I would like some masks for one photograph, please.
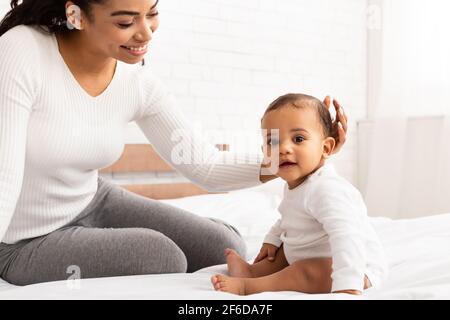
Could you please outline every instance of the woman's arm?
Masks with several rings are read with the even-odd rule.
[[[0,152],[0,242],[2,241],[12,218],[22,187],[26,149],[27,128],[37,84],[36,80],[37,74],[35,57],[38,52],[30,50],[33,39],[24,38],[27,34],[16,29],[5,34],[0,38]]]
[[[205,139],[201,130],[191,125],[180,111],[182,107],[176,104],[174,99],[164,88],[158,80],[147,75],[143,82],[143,111],[136,121],[138,125],[158,153],[178,171],[190,180],[207,190],[213,192],[220,192],[252,187],[261,184],[259,180],[262,160],[262,154],[241,154],[230,152],[221,152]]]
[[[261,165],[260,176],[260,180],[262,183],[266,183],[273,180],[278,178],[278,176],[269,172],[270,164],[266,164],[262,163]]]

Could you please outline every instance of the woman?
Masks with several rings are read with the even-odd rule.
[[[67,279],[71,270],[79,270],[81,278],[161,273],[192,272],[205,267],[226,262],[221,249],[232,248],[244,255],[245,246],[238,232],[225,223],[199,217],[174,207],[135,195],[98,178],[98,169],[109,166],[120,157],[124,144],[124,129],[128,122],[135,121],[158,152],[180,172],[194,182],[209,190],[226,191],[255,186],[274,178],[261,175],[261,164],[255,161],[224,164],[221,153],[201,140],[194,140],[192,147],[193,157],[204,154],[210,163],[200,164],[175,163],[170,156],[175,144],[171,139],[173,131],[191,133],[189,125],[175,106],[170,95],[143,65],[143,59],[159,23],[156,0],[77,0],[72,2],[63,0],[12,0],[10,10],[0,26],[0,180],[0,276],[11,283],[21,285]],[[341,111],[336,135],[340,146],[345,142],[346,116]]]

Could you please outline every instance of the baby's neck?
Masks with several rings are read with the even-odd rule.
[[[292,190],[297,188],[303,184],[310,176],[316,172],[326,164],[325,159],[322,159],[318,165],[314,170],[300,178],[296,180],[291,182],[287,181],[289,188],[289,190]]]

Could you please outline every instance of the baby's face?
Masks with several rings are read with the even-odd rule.
[[[272,154],[278,147],[279,158],[278,171],[277,175],[287,182],[290,188],[292,189],[298,186],[312,173],[322,166],[331,151],[326,149],[330,138],[325,138],[318,114],[312,107],[298,108],[287,106],[274,111],[269,112],[263,119],[262,124],[264,142],[265,154],[272,159],[276,158],[276,154]],[[271,136],[271,130],[279,130],[279,137]]]

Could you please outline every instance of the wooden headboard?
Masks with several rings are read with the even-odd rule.
[[[156,152],[151,145],[145,144],[127,144],[121,157],[118,161],[111,166],[101,170],[100,173],[113,175],[118,173],[123,174],[130,173],[151,172],[156,173],[167,172],[172,172],[175,170],[163,160]],[[207,191],[191,183],[158,183],[154,183],[134,184],[125,184],[120,186],[126,189],[137,194],[154,199],[171,199],[189,196],[207,194]],[[229,151],[229,145],[215,145],[220,151]]]

